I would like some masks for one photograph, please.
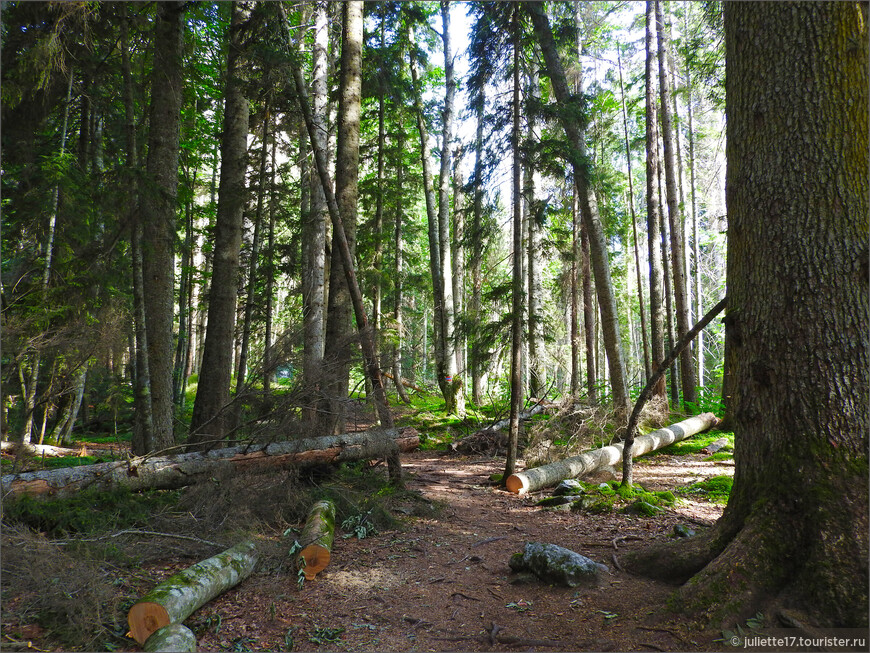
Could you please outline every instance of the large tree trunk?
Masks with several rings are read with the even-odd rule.
[[[1,480],[3,496],[29,494],[56,497],[69,496],[88,487],[106,489],[123,487],[133,491],[148,489],[177,489],[210,478],[222,471],[266,469],[297,465],[301,466],[371,459],[414,450],[419,444],[419,435],[412,429],[374,429],[368,432],[311,438],[268,444],[256,444],[169,456],[145,458],[44,471],[4,475]]]
[[[646,133],[646,193],[649,270],[650,308],[651,372],[655,374],[665,357],[663,279],[662,253],[660,247],[659,161],[657,153],[657,145],[658,137],[654,77],[655,63],[654,0],[647,0],[645,37],[646,59],[645,71]],[[665,380],[663,376],[653,395],[660,401],[667,401]]]
[[[518,473],[507,478],[506,486],[509,491],[521,495],[554,485],[565,479],[584,476],[604,467],[612,467],[619,464],[623,457],[623,443],[616,444],[591,450],[582,454]],[[716,425],[719,420],[711,413],[705,413],[634,439],[634,456],[641,456],[692,436]]]
[[[659,88],[661,101],[662,135],[670,235],[671,252],[673,271],[673,289],[677,330],[677,339],[683,338],[689,330],[689,304],[686,296],[685,267],[685,251],[683,235],[683,220],[677,186],[679,172],[676,159],[676,138],[674,133],[670,84],[667,73],[666,43],[663,14],[660,0],[656,0],[656,17],[658,32]],[[680,373],[683,404],[697,403],[695,371],[691,344],[680,357]]]
[[[735,380],[734,427],[736,443],[734,485],[724,515],[708,535],[663,549],[648,550],[623,563],[632,570],[686,583],[678,593],[683,607],[721,620],[740,621],[759,610],[822,627],[867,627],[868,621],[868,448],[870,373],[866,335],[870,329],[867,264],[868,166],[868,6],[849,3],[725,3],[728,127],[727,142],[729,219],[726,336]]]
[[[332,252],[338,251],[341,246],[338,240],[343,237],[346,241],[352,263],[355,256],[356,243],[361,95],[361,69],[363,26],[363,3],[359,0],[352,0],[342,4],[342,39],[335,175],[335,195],[343,225],[343,236],[333,229]],[[330,269],[326,332],[326,348],[324,388],[330,407],[319,414],[321,434],[336,433],[344,430],[349,389],[349,375],[355,340],[352,335],[350,291],[341,265],[332,265]]]
[[[304,347],[303,352],[303,377],[306,389],[310,393],[315,393],[307,399],[313,405],[319,397],[318,389],[322,380],[324,352],[324,323],[326,295],[326,255],[327,209],[325,195],[318,175],[314,174],[309,177],[310,193],[310,209],[303,213],[302,228],[302,282]],[[328,123],[328,96],[327,79],[329,34],[328,25],[328,2],[321,0],[315,4],[312,54],[312,82],[311,86],[312,122],[326,143],[329,134]],[[317,415],[310,409],[304,412],[304,417],[313,423]],[[311,147],[306,144],[305,151]]]
[[[628,395],[616,301],[610,271],[607,247],[594,193],[588,182],[586,151],[584,136],[576,121],[565,113],[560,120],[574,151],[571,162],[574,168],[575,182],[580,193],[581,211],[589,236],[592,266],[594,274],[614,406],[621,411],[628,410]],[[557,101],[564,106],[572,102],[565,75],[543,4],[529,1],[524,4],[531,16],[536,34],[542,49]]]
[[[247,144],[249,109],[242,77],[244,58],[241,29],[249,9],[246,2],[233,2],[227,69],[223,134],[221,145],[221,165],[212,275],[209,297],[208,321],[201,368],[188,441],[191,450],[202,447],[203,442],[224,439],[233,426],[228,408],[232,369],[238,285],[239,251],[241,246],[244,208],[247,194],[245,179],[247,164]]]
[[[132,637],[142,646],[154,632],[168,625],[182,622],[202,605],[241,582],[253,572],[258,559],[255,543],[249,539],[219,554],[198,563],[173,575],[142,597],[128,611],[128,623]]]
[[[175,623],[162,627],[149,636],[143,645],[143,650],[149,653],[170,652],[174,653],[185,652],[193,652],[197,651],[195,634],[187,627],[179,623]]]
[[[524,302],[522,264],[523,254],[521,165],[520,154],[520,50],[521,46],[520,39],[519,5],[514,5],[511,25],[513,40],[513,83],[511,147],[513,160],[512,167],[513,214],[512,285],[511,344],[510,392],[510,410],[506,465],[503,477],[506,479],[513,474],[516,462],[519,430],[519,416],[523,393],[522,374],[522,310]]]
[[[299,541],[302,548],[296,556],[297,563],[304,574],[306,580],[313,580],[319,572],[326,568],[330,561],[335,532],[335,504],[326,498],[315,503],[311,508],[300,536]]]

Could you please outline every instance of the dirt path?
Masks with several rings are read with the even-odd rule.
[[[444,456],[437,452],[417,452],[403,458],[410,488],[447,505],[437,518],[416,518],[407,530],[383,533],[363,540],[337,538],[331,566],[299,591],[288,574],[259,574],[204,607],[192,620],[201,628],[199,650],[285,650],[304,651],[459,651],[522,650],[544,651],[717,650],[716,633],[699,631],[696,626],[663,608],[673,587],[620,573],[613,565],[612,554],[670,538],[675,523],[693,526],[717,518],[721,507],[693,503],[653,519],[627,516],[548,512],[532,507],[530,501],[485,485],[489,474],[501,471],[502,461]],[[528,541],[549,542],[570,548],[608,566],[611,572],[597,588],[554,588],[540,583],[514,584],[506,561]],[[680,480],[678,474],[704,476],[723,473],[721,466],[681,457],[678,467],[665,458],[637,466],[637,480],[653,489],[668,489],[696,478]],[[615,551],[614,538],[626,538]],[[341,629],[338,641],[327,641]]]

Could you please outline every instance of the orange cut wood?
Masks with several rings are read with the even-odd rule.
[[[134,604],[128,614],[128,624],[130,628],[128,635],[141,644],[145,643],[152,634],[161,628],[170,624],[171,619],[166,609],[158,603],[146,601]]]

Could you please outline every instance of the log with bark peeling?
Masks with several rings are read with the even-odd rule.
[[[531,469],[511,475],[506,482],[507,490],[517,494],[525,494],[556,484],[564,479],[580,477],[593,472],[603,467],[617,465],[622,459],[622,442],[586,452],[580,455]],[[704,413],[634,439],[634,456],[640,456],[685,439],[716,425],[720,421],[711,413]]]
[[[211,557],[175,574],[142,597],[128,611],[129,635],[142,645],[158,630],[170,624],[180,623],[201,606],[239,583],[251,574],[257,562],[256,546],[253,541],[247,540],[215,556]]]
[[[174,652],[179,653],[195,653],[197,650],[196,638],[194,633],[187,627],[179,623],[173,623],[159,629],[148,638],[143,646],[143,650],[150,653]]]
[[[129,460],[53,470],[4,475],[0,481],[3,497],[27,494],[57,497],[68,496],[88,487],[104,489],[124,487],[133,491],[148,489],[175,489],[208,479],[222,471],[258,471],[266,469],[372,459],[415,450],[419,445],[419,435],[413,428],[395,429],[374,429],[364,432],[264,444],[258,444],[162,457],[139,457]]]
[[[328,566],[331,558],[332,545],[334,540],[335,516],[335,506],[333,502],[325,499],[315,503],[310,510],[306,522],[299,540],[302,548],[297,555],[297,562],[301,567],[307,581],[313,580],[318,573]]]
[[[3,441],[0,445],[0,450],[4,453],[15,455],[23,454],[27,455],[53,457],[78,456],[86,456],[90,454],[84,445],[79,449],[66,448],[48,445],[29,444],[7,441]]]

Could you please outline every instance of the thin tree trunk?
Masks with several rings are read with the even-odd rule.
[[[439,384],[445,399],[445,411],[463,417],[465,412],[464,384],[459,376],[456,361],[455,314],[453,287],[451,279],[452,271],[450,244],[450,218],[449,195],[452,152],[451,148],[454,108],[455,86],[453,75],[454,67],[450,36],[450,13],[448,0],[442,0],[441,5],[443,50],[445,62],[445,95],[442,125],[441,158],[439,177],[438,230],[438,245],[440,252],[439,258],[443,304],[441,331],[443,358],[437,361],[438,365]]]
[[[542,255],[542,227],[539,223],[538,211],[535,200],[535,161],[530,161],[525,164],[524,196],[526,208],[527,234],[527,268],[528,284],[527,299],[528,315],[527,338],[528,349],[529,393],[532,397],[540,398],[544,390],[545,376],[543,365],[543,290],[541,273]],[[529,97],[532,101],[539,100],[539,81],[537,71],[533,66],[528,78]],[[531,144],[537,139],[535,133],[536,123],[532,112],[527,112],[526,119],[528,132],[527,137]]]
[[[472,402],[478,406],[482,403],[482,383],[480,334],[482,305],[482,266],[483,240],[482,236],[483,214],[483,152],[484,106],[485,97],[482,89],[474,108],[476,122],[475,145],[474,191],[471,233],[471,252],[470,256],[471,278],[471,299],[469,309],[472,337],[471,352]]]
[[[152,410],[152,448],[161,449],[174,444],[174,404],[172,394],[173,353],[174,247],[176,235],[175,220],[183,77],[183,43],[185,2],[167,2],[159,4],[155,26],[153,66],[149,115],[149,139],[146,169],[150,190],[142,194],[140,207],[143,220],[143,267],[143,288]]]
[[[595,298],[592,289],[592,276],[590,266],[590,254],[589,241],[586,224],[582,222],[582,211],[581,209],[580,242],[582,257],[581,271],[583,292],[583,314],[585,349],[587,398],[590,405],[597,405],[599,401],[597,383],[597,345],[595,311]]]
[[[306,400],[312,405],[317,403],[323,381],[326,291],[326,260],[327,208],[323,189],[317,174],[312,174],[303,182],[310,190],[310,207],[302,215],[302,254],[303,340],[303,378],[307,392],[314,394]],[[329,3],[323,0],[314,4],[314,37],[312,49],[312,121],[326,143],[329,135],[328,122],[328,92],[327,81],[329,34],[328,23]],[[303,410],[303,417],[312,424],[316,421],[317,415],[313,407]],[[324,409],[329,410],[328,401],[323,400]],[[299,139],[308,140],[303,131]],[[307,143],[303,151],[307,152],[311,146]]]
[[[645,373],[647,377],[651,374],[649,345],[646,321],[646,314],[644,306],[643,288],[640,257],[637,232],[637,219],[635,209],[631,161],[631,149],[629,143],[629,139],[627,118],[620,51],[618,55],[618,70],[619,74],[625,146],[628,173],[629,195],[629,203],[632,219],[633,246],[635,258],[640,319],[641,323],[641,334],[643,346],[644,366]]]
[[[650,306],[651,373],[655,373],[661,365],[665,355],[665,323],[663,291],[663,278],[664,272],[660,242],[661,236],[661,226],[659,195],[659,160],[657,152],[658,133],[655,88],[655,65],[656,49],[654,25],[654,0],[647,0],[646,11],[645,43],[646,55],[645,74],[646,172],[647,233],[649,266]],[[659,401],[667,399],[665,381],[663,377],[660,385],[655,388],[653,394]]]
[[[247,284],[240,356],[237,369],[235,393],[237,398],[241,396],[246,381],[252,324],[252,319],[257,277],[263,216],[263,206],[265,194],[270,112],[268,100],[263,108],[262,138],[257,199],[254,222],[254,230],[247,276]],[[234,415],[235,427],[239,427],[241,415],[241,402],[237,400]]]
[[[232,428],[231,417],[228,411],[238,290],[238,270],[247,190],[245,184],[249,109],[241,76],[244,63],[241,29],[250,8],[247,2],[233,2],[227,70],[223,135],[221,145],[221,170],[211,284],[209,296],[208,322],[202,361],[188,440],[191,450],[197,449],[202,442],[224,439]]]
[[[672,111],[670,82],[667,73],[667,49],[661,0],[656,0],[655,6],[658,32],[659,74],[659,84],[662,125],[662,136],[665,170],[671,250],[673,269],[673,288],[677,333],[677,338],[682,338],[689,330],[689,308],[686,297],[685,250],[682,232],[682,215],[678,193],[678,173]],[[690,343],[680,358],[680,372],[684,408],[690,403],[697,404],[697,396],[693,355]]]
[[[272,336],[275,270],[275,246],[274,242],[275,230],[276,184],[275,186],[276,168],[277,136],[273,133],[271,156],[270,195],[269,206],[268,253],[265,317],[264,352],[263,369],[264,369],[263,386],[264,394],[268,397],[271,392],[271,382],[274,375],[274,365],[272,347]]]
[[[580,389],[580,342],[579,323],[580,319],[579,308],[579,295],[581,291],[579,278],[581,249],[580,236],[580,218],[576,185],[572,184],[571,190],[572,194],[572,249],[570,275],[570,329],[571,351],[571,371],[570,388],[572,396],[578,397]]]
[[[607,358],[614,406],[621,411],[628,410],[628,393],[624,367],[617,307],[609,266],[607,247],[594,193],[589,186],[586,168],[586,149],[582,132],[576,122],[567,116],[562,116],[562,125],[575,152],[572,156],[576,182],[580,193],[582,215],[589,234],[591,259],[594,270],[604,342]],[[545,59],[557,101],[565,106],[571,102],[569,90],[548,19],[541,4],[529,1],[523,3],[530,13]]]
[[[466,210],[463,190],[464,182],[462,172],[460,168],[461,157],[458,153],[454,155],[453,174],[453,194],[454,198],[452,244],[452,268],[451,272],[453,289],[455,318],[454,325],[456,336],[456,364],[462,384],[460,389],[464,397],[467,365],[467,337],[459,326],[466,313],[466,303],[464,279],[466,271],[465,250],[465,240]]]
[[[394,300],[393,315],[396,331],[396,343],[393,349],[392,368],[399,398],[403,403],[410,404],[410,400],[404,388],[402,381],[402,352],[404,337],[403,312],[402,308],[404,284],[403,274],[404,260],[403,228],[404,206],[404,165],[403,158],[405,139],[404,127],[400,126],[397,137],[397,150],[400,154],[396,174],[396,205],[394,231],[394,258],[395,262],[394,277]]]
[[[513,39],[513,79],[511,147],[513,159],[512,169],[513,243],[513,262],[511,340],[510,410],[506,465],[503,478],[507,479],[514,473],[517,453],[519,429],[519,415],[521,407],[523,389],[521,371],[523,285],[522,262],[523,253],[522,242],[522,190],[521,181],[522,165],[520,155],[521,124],[520,119],[521,110],[520,101],[520,37],[519,4],[514,4],[511,28]]]

